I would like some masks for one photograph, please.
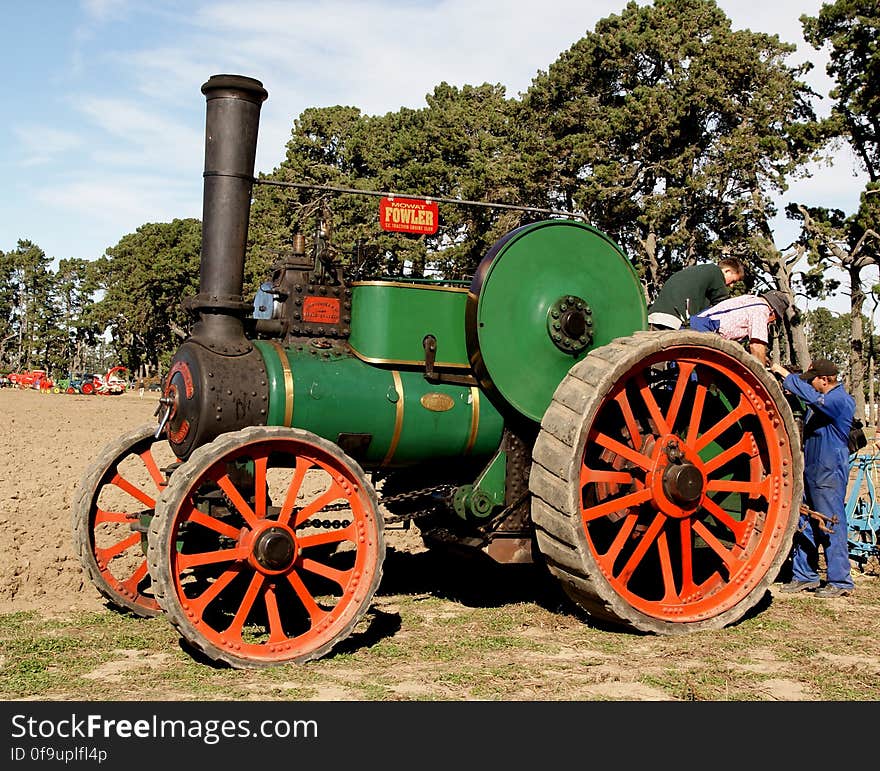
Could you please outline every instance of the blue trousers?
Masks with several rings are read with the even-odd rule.
[[[829,534],[821,530],[818,521],[804,515],[800,516],[799,529],[794,538],[792,576],[795,581],[818,581],[819,547],[824,549],[827,573],[827,583],[837,587],[852,589],[854,585],[851,575],[847,539],[848,526],[845,510],[845,486],[812,486],[806,482],[805,500],[809,508],[830,517],[836,515],[839,521],[832,526],[833,533]]]

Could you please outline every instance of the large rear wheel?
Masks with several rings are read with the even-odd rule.
[[[736,344],[714,335],[692,332],[642,332],[598,348],[573,367],[557,389],[544,416],[534,450],[530,484],[537,543],[550,568],[571,598],[593,616],[643,631],[668,634],[725,626],[740,619],[763,595],[777,575],[789,551],[801,501],[803,464],[794,418],[777,381],[758,361]]]
[[[385,552],[384,530],[374,489],[357,463],[333,444],[303,430],[278,427],[254,427],[228,433],[197,449],[176,473],[161,498],[150,530],[148,558],[158,601],[185,640],[211,658],[239,668],[307,661],[321,656],[349,635],[367,610],[381,578]]]
[[[154,439],[156,425],[146,424],[126,433],[107,446],[97,460],[88,468],[76,490],[72,504],[74,544],[85,573],[101,594],[115,607],[145,617],[157,616],[161,611],[153,595],[146,559],[147,528],[154,513],[156,501],[176,460],[166,439]]]

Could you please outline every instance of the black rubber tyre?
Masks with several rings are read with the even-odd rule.
[[[571,599],[595,618],[649,633],[670,634],[721,628],[742,618],[765,594],[789,553],[801,502],[803,463],[794,416],[776,379],[739,345],[708,333],[681,332],[640,332],[596,349],[573,367],[558,387],[544,416],[534,449],[530,485],[537,544],[550,569]]]
[[[184,640],[210,658],[237,668],[255,668],[319,658],[349,636],[369,607],[381,579],[385,554],[384,527],[375,491],[360,466],[333,443],[301,429],[258,426],[224,434],[196,450],[177,471],[161,497],[149,533],[148,560],[158,602]]]

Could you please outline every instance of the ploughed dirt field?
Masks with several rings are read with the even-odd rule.
[[[166,700],[173,699],[422,700],[875,700],[880,698],[880,571],[875,563],[854,570],[856,589],[851,597],[823,600],[807,595],[779,595],[779,583],[743,621],[724,630],[669,637],[643,635],[596,626],[569,605],[539,570],[479,565],[425,549],[416,530],[387,529],[384,573],[369,621],[327,657],[305,664],[258,670],[226,670],[189,653],[165,618],[131,619],[122,635],[101,637],[91,660],[79,659],[67,678],[62,671],[74,653],[52,654],[36,640],[42,675],[32,681],[8,673],[24,661],[22,628],[74,638],[77,626],[111,624],[116,616],[84,574],[74,550],[71,528],[71,500],[81,476],[108,443],[135,427],[155,421],[156,393],[82,397],[0,388],[0,419],[5,439],[0,449],[0,634],[1,698]],[[140,623],[149,634],[134,634]]]

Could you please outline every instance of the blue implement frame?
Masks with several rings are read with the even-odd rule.
[[[875,475],[880,467],[880,455],[862,455],[856,454],[850,457],[850,483],[845,508],[848,526],[848,549],[850,559],[861,567],[872,558],[880,558],[880,542],[877,537],[880,532],[880,503],[877,499],[875,481]]]

